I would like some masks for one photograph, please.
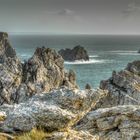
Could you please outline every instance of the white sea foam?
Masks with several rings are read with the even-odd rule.
[[[116,53],[119,55],[134,55],[138,56],[139,55],[140,57],[140,53],[135,53],[127,52],[124,52],[120,53]]]
[[[137,53],[139,51],[126,50],[116,50],[114,51],[110,51],[108,52],[117,53]]]
[[[96,58],[100,56],[97,55],[90,55],[89,58]]]
[[[114,51],[110,51],[108,52],[114,53],[118,55],[138,55],[136,56],[140,55],[140,53],[137,52],[139,51],[126,50],[127,51],[121,50],[118,50]]]
[[[104,63],[111,63],[113,61],[111,60],[101,60],[91,59],[88,61],[82,61],[84,60],[78,61],[80,60],[72,62],[65,61],[64,64],[73,65],[86,64],[91,64]]]

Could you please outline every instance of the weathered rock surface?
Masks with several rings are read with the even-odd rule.
[[[104,108],[98,109],[94,111],[89,112],[76,127],[77,130],[87,131],[91,133],[92,135],[96,137],[96,140],[136,140],[140,139],[140,106],[134,105],[122,105],[124,106],[119,106],[108,108]]]
[[[101,81],[100,88],[104,90],[108,90],[108,95],[103,99],[100,102],[97,106],[97,108],[102,107],[110,107],[120,105],[140,105],[140,61],[135,61],[133,62],[128,64],[125,70],[123,70],[119,72],[118,73],[114,71],[112,74],[112,77],[107,80],[103,81]]]
[[[96,90],[91,90],[91,86],[87,83],[86,90],[78,90],[76,83],[76,74],[71,69],[68,73],[64,69],[64,61],[61,56],[57,54],[54,50],[45,47],[37,48],[33,56],[23,64],[17,57],[15,51],[10,45],[8,41],[8,35],[5,33],[0,33],[0,110],[0,138],[9,138],[14,139],[13,135],[8,135],[9,133],[16,134],[20,132],[27,132],[35,128],[42,128],[50,134],[44,139],[49,140],[63,140],[61,139],[70,140],[140,140],[140,61],[136,61],[129,63],[125,69],[119,72],[114,71],[111,78],[107,80],[101,81],[100,89]],[[70,56],[70,62],[74,60],[75,56]],[[81,52],[75,57],[80,59]]]
[[[18,89],[22,80],[22,65],[20,61],[17,57],[15,51],[11,46],[8,41],[8,37],[7,33],[0,33],[0,105],[4,103],[14,103],[16,99],[15,99],[14,95]]]
[[[13,105],[4,105],[0,107],[0,114],[6,116],[4,121],[0,124],[0,130],[3,132],[8,132],[12,133],[23,132],[29,131],[34,128],[37,127],[46,128],[44,129],[48,131],[52,131],[59,130],[69,128],[82,118],[99,100],[101,98],[105,95],[105,92],[101,91],[95,91],[89,90],[91,91],[69,90],[70,89],[64,87],[58,90],[55,90],[51,92],[52,93],[34,95],[33,97],[22,103]]]
[[[95,137],[88,132],[86,131],[82,131],[68,130],[69,131],[64,132],[66,131],[62,132],[57,132],[51,133],[51,135],[46,137],[46,139],[44,140],[96,140],[96,137]]]
[[[75,88],[77,87],[76,82],[76,77],[75,73],[71,70],[67,73],[66,72],[64,69],[64,61],[61,56],[56,53],[56,51],[48,48],[43,47],[41,48],[37,48],[32,58],[31,58],[26,62],[25,63],[23,67],[23,83],[25,83],[28,87],[30,91],[28,92],[33,93],[37,93],[50,91],[51,89],[58,88],[63,85],[65,85],[69,87],[70,88]]]
[[[112,74],[112,77],[107,80],[101,82],[100,88],[107,91],[107,95],[100,99],[100,100],[91,110],[91,111],[80,120],[74,128],[78,131],[87,131],[94,136],[96,136],[96,139],[103,140],[136,140],[140,139],[140,116],[139,118],[140,110],[140,61],[135,61],[133,62],[128,64],[125,70],[123,70],[119,72],[118,73],[114,71]]]
[[[53,89],[60,87],[64,85],[72,89],[77,88],[79,87],[76,84],[76,77],[75,73],[71,70],[67,72],[64,69],[64,61],[62,57],[55,52],[57,51],[47,48],[43,47],[41,48],[37,48],[32,58],[31,58],[26,62],[23,65],[21,62],[17,57],[15,51],[11,46],[8,41],[8,37],[7,33],[0,33],[0,105],[5,104],[11,104],[20,102],[27,99],[28,98],[34,94],[40,93],[43,92],[48,92]]]
[[[11,46],[8,40],[8,34],[6,33],[0,32],[0,63],[2,63],[6,61],[8,57],[9,58],[16,58],[16,52],[15,51]]]
[[[83,47],[79,45],[80,46],[77,46],[72,49],[64,49],[66,50],[63,49],[58,52],[63,58],[64,60],[68,61],[83,60],[88,61],[89,59],[89,57],[87,51],[83,48],[85,47]]]

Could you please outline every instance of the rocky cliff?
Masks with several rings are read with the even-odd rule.
[[[91,110],[91,111],[86,114],[77,124],[75,127],[77,131],[87,131],[91,134],[97,137],[96,138],[96,139],[103,140],[136,140],[140,139],[140,86],[140,61],[135,61],[133,62],[128,64],[126,68],[123,70],[119,72],[114,71],[112,74],[112,77],[107,80],[101,81],[100,88],[107,91],[107,94],[101,99],[99,101]]]
[[[91,89],[91,88],[88,84],[86,90],[81,90],[77,88],[75,75],[73,71],[67,72],[64,69],[62,57],[53,50],[45,47],[37,48],[33,56],[26,62],[22,64],[20,60],[16,57],[16,53],[8,43],[8,37],[6,33],[0,33],[1,42],[1,46],[2,51],[1,55],[0,74],[0,104],[1,102],[0,111],[0,139],[10,139],[21,140],[25,139],[44,140],[113,140],[140,140],[140,61],[136,61],[129,63],[125,69],[119,72],[114,71],[109,79],[101,81],[100,88],[96,90]],[[33,137],[31,137],[31,132],[34,132]],[[43,129],[43,134],[39,131]],[[37,133],[40,133],[38,137],[36,137]]]
[[[7,33],[2,33],[1,31],[0,36],[0,103],[1,105],[5,103],[9,104],[18,103],[33,95],[34,94],[43,92],[47,92],[53,89],[60,87],[64,85],[72,89],[73,88],[77,88],[76,81],[76,77],[75,73],[71,70],[69,72],[65,71],[62,57],[55,52],[57,51],[47,48],[43,47],[41,48],[37,48],[32,58],[30,58],[27,62],[23,63],[21,62],[19,58],[17,58],[15,50],[12,48],[8,40],[8,36]]]

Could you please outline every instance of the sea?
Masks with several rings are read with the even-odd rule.
[[[80,45],[84,47],[88,52],[90,59],[89,61],[81,61],[69,62],[65,62],[65,69],[70,70],[68,69],[73,69],[76,73],[77,78],[77,82],[80,88],[84,89],[86,84],[89,83],[92,87],[93,88],[98,88],[101,80],[105,80],[111,77],[113,69],[114,70],[119,71],[125,68],[129,62],[131,62],[135,60],[140,60],[140,55],[137,50],[140,50],[140,36],[132,35],[134,36],[128,35],[11,35],[9,36],[11,44],[16,50],[17,54],[20,58],[22,61],[26,60],[32,56],[36,48],[39,47],[46,46],[44,47],[52,48],[58,51],[61,49],[68,48],[72,48],[78,45]]]

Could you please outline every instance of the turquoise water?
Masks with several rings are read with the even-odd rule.
[[[11,34],[10,39],[12,45],[16,50],[19,57],[23,60],[28,58],[32,56],[34,51],[36,47],[46,46],[47,47],[56,49],[57,51],[63,48],[71,48],[75,46],[80,44],[86,48],[90,56],[90,61],[88,62],[75,62],[73,63],[65,62],[65,68],[68,69],[74,69],[77,75],[77,81],[80,87],[84,88],[86,83],[91,83],[92,87],[96,88],[98,87],[101,80],[103,80],[108,79],[111,75],[113,70],[119,71],[120,70],[125,68],[128,62],[132,62],[132,61],[140,59],[140,54],[136,53],[140,48],[140,36],[74,36],[52,36],[22,35],[12,35]]]

